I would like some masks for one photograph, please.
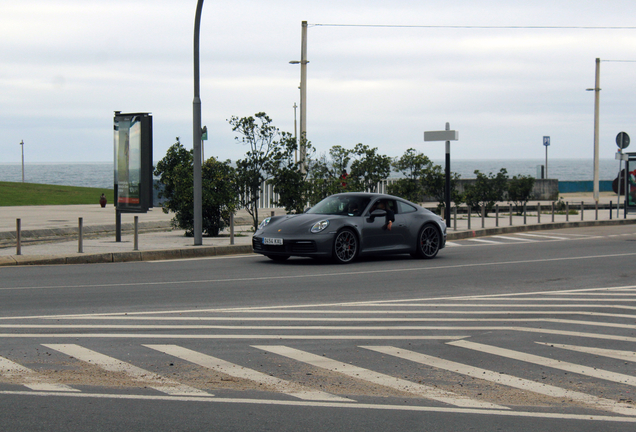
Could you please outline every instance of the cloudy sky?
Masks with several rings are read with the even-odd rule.
[[[459,132],[460,140],[452,144],[453,159],[544,159],[543,135],[551,135],[550,158],[593,158],[594,93],[584,91],[594,86],[595,58],[601,58],[600,126],[601,157],[612,159],[616,150],[615,135],[624,130],[636,138],[636,2],[630,0],[582,1],[559,0],[407,1],[345,0],[295,1],[208,1],[204,3],[201,28],[201,92],[203,121],[211,135],[205,146],[205,155],[234,160],[243,156],[245,147],[234,142],[234,134],[226,120],[233,116],[244,117],[264,110],[281,130],[294,132],[294,103],[299,103],[300,67],[288,62],[300,59],[301,21],[308,21],[308,76],[307,127],[309,140],[322,154],[335,144],[351,148],[359,141],[393,157],[412,147],[435,159],[444,159],[444,143],[423,143],[423,131],[443,129],[446,121]],[[178,135],[189,149],[192,145],[192,104],[193,94],[192,39],[196,0],[20,0],[0,0],[0,163],[20,162],[20,140],[24,140],[26,162],[109,162],[113,159],[112,112],[152,112],[154,124],[154,160],[160,159]],[[473,28],[480,27],[628,27],[632,29],[513,28]]]

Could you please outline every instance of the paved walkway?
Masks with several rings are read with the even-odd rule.
[[[45,264],[109,262],[188,258],[226,254],[251,253],[251,218],[244,210],[235,216],[236,223],[234,239],[231,245],[230,233],[226,230],[217,238],[203,238],[203,245],[194,246],[194,239],[186,236],[183,230],[170,229],[170,221],[173,215],[165,214],[159,209],[154,209],[145,214],[138,214],[139,232],[136,251],[134,247],[133,223],[135,214],[122,214],[122,242],[115,242],[115,211],[113,205],[102,209],[97,205],[78,205],[74,206],[36,206],[4,207],[0,208],[0,266],[27,264]],[[510,217],[508,203],[499,204],[499,219],[492,213],[485,219],[474,213],[469,220],[466,213],[460,213],[453,219],[448,231],[448,240],[510,232],[615,223],[636,223],[636,213],[628,214],[625,221],[622,208],[618,219],[615,207],[610,218],[609,202],[616,203],[616,194],[602,193],[599,202],[601,208],[596,212],[591,192],[587,194],[564,194],[560,198],[579,214],[552,214],[550,202],[541,202],[541,214],[537,212],[537,201],[529,202],[526,217],[514,214]],[[17,255],[15,235],[17,218],[21,219],[22,239],[21,254]],[[83,220],[83,231],[82,252],[79,254],[78,220],[81,216]],[[261,213],[264,217],[273,211],[277,214],[284,214],[284,209],[264,209]],[[587,206],[581,214],[581,202]]]

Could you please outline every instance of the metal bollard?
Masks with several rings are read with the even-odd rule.
[[[555,220],[555,204],[556,203],[552,202],[551,207],[551,221],[554,222]]]
[[[233,245],[234,243],[234,213],[231,213],[230,216],[230,245]]]
[[[271,212],[271,217],[274,217],[275,216],[275,212],[273,209]]]
[[[19,219],[16,219],[16,255],[21,255],[21,219],[17,218]]]
[[[566,202],[566,222],[569,222],[569,202]]]
[[[584,219],[584,203],[582,200],[581,205],[581,221],[585,220]]]
[[[514,225],[513,224],[513,219],[512,208],[512,204],[509,204],[509,210],[510,226]]]
[[[481,212],[481,227],[482,229],[485,228],[485,205],[482,205]]]
[[[470,204],[467,208],[467,214],[468,228],[470,231],[471,227],[471,209]]]
[[[612,215],[613,209],[612,201],[610,201],[609,204],[610,210],[609,214],[609,218],[610,220],[612,219]]]
[[[527,223],[527,207],[526,203],[524,203],[523,208],[523,224],[526,225]]]
[[[537,204],[537,222],[540,223],[541,223],[541,206],[540,202],[538,203]]]
[[[139,250],[138,245],[138,216],[134,216],[134,246],[133,250],[136,251],[138,251]]]
[[[83,253],[83,218],[81,217],[79,218],[78,219],[78,253]]]
[[[596,202],[595,205],[595,219],[597,222],[598,218],[598,202]]]
[[[454,221],[453,226],[455,231],[457,231],[457,214],[458,210],[456,205],[454,208]]]
[[[499,225],[499,220],[498,222],[499,216],[499,211],[498,204],[496,204],[495,207],[496,223],[496,227],[500,226]]]

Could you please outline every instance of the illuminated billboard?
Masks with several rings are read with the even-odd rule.
[[[114,119],[114,173],[115,203],[117,210],[128,212],[145,212],[152,207],[153,192],[152,187],[152,116],[148,113],[123,114],[116,111]]]

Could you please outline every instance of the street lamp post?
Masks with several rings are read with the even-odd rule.
[[[599,198],[599,117],[600,81],[600,58],[596,58],[595,87],[586,90],[595,92],[594,113],[594,164],[593,195],[594,199],[598,204]]]
[[[193,111],[193,181],[194,190],[193,192],[194,210],[194,245],[202,245],[202,185],[201,162],[201,137],[202,133],[201,122],[201,113],[199,57],[200,23],[203,4],[204,0],[198,0],[195,18],[194,35],[194,88]]]
[[[23,184],[25,179],[24,172],[24,143],[22,139],[20,145],[21,145],[22,161],[22,182]]]

